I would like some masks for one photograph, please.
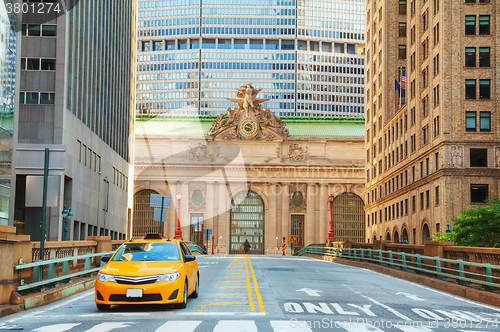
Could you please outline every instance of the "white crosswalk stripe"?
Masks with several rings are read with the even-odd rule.
[[[270,323],[272,327],[274,332],[287,332],[291,331],[296,332],[312,332],[312,330],[306,326],[306,325],[304,321],[270,321]]]
[[[236,332],[258,332],[256,324],[253,320],[220,320],[212,332],[229,332],[227,331]]]
[[[86,332],[106,332],[117,329],[122,329],[126,327],[128,327],[136,323],[126,322],[106,322],[95,326],[90,329],[85,331]]]
[[[395,322],[391,326],[390,321],[384,321],[383,326],[377,326],[379,322],[373,321],[372,323],[360,322],[355,320],[349,321],[338,321],[332,322],[328,320],[327,322],[319,321],[301,321],[293,319],[291,320],[281,320],[259,321],[259,329],[255,320],[219,320],[213,329],[206,327],[213,326],[214,321],[192,320],[170,320],[165,322],[156,329],[155,332],[169,332],[173,331],[186,332],[210,331],[217,332],[259,332],[262,327],[264,331],[281,332],[317,332],[334,330],[341,332],[393,332],[397,331],[408,332],[432,332],[436,330],[422,326],[410,326],[410,322],[406,322],[407,326],[401,325],[397,326]],[[59,324],[37,327],[33,330],[24,328],[20,326],[9,326],[0,324],[0,330],[7,330],[14,328],[17,330],[22,329],[33,332],[70,332],[75,331],[96,332],[123,331],[142,330],[139,322],[106,322],[92,326],[87,324],[90,322],[80,322],[82,323]],[[494,330],[487,328],[481,332],[490,332]],[[459,330],[466,332],[475,332],[477,331]],[[329,323],[327,327],[323,324]],[[322,323],[319,325],[314,323]]]
[[[192,332],[203,322],[201,321],[168,321],[156,330],[156,332],[178,331],[188,332]]]
[[[80,323],[76,323],[72,324],[59,324],[46,326],[34,329],[33,332],[63,332],[71,329],[76,326],[80,325]]]

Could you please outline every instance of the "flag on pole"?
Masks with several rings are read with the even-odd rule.
[[[403,97],[405,97],[405,90],[401,88],[400,84],[396,81],[398,80],[395,80],[395,90],[396,90],[400,91],[400,95]]]
[[[405,72],[406,71],[402,70],[402,83],[406,83],[406,79]]]

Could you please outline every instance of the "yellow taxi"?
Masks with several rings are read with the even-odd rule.
[[[115,304],[174,304],[178,308],[186,308],[188,296],[195,298],[199,295],[199,270],[196,258],[191,252],[186,244],[181,240],[162,239],[160,234],[146,234],[144,239],[127,241],[111,256],[106,256],[101,259],[107,263],[99,270],[95,286],[95,302],[99,310],[106,310]]]

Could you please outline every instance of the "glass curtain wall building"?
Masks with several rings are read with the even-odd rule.
[[[234,97],[234,90],[247,83],[264,90],[258,97],[271,99],[263,105],[279,116],[364,116],[364,42],[365,2],[361,0],[328,0],[322,1],[286,0],[167,0],[163,1],[139,1],[137,77],[137,112],[184,114],[219,114],[235,104],[224,99]]]

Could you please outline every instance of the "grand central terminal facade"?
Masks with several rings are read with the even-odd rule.
[[[289,254],[294,247],[326,242],[329,229],[330,213],[328,195],[333,193],[333,228],[337,241],[350,240],[365,241],[364,192],[364,120],[357,118],[303,118],[295,117],[279,118],[262,106],[266,100],[256,98],[260,91],[249,84],[237,90],[234,107],[217,117],[203,116],[137,115],[135,133],[135,169],[133,237],[160,231],[160,222],[153,219],[154,210],[150,205],[150,194],[170,195],[171,202],[162,231],[164,237],[173,238],[179,225],[184,240],[200,243],[200,235],[207,250],[222,253],[242,253],[244,241],[249,240],[251,254],[276,254],[284,240]],[[288,239],[293,233],[297,240],[291,243]]]

